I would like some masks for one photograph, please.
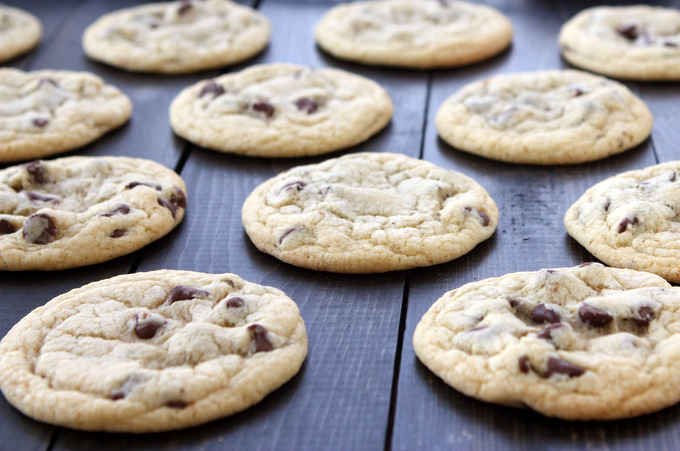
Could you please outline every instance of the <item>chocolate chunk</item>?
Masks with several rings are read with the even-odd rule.
[[[248,326],[248,330],[252,333],[253,339],[255,343],[255,352],[264,352],[271,351],[273,348],[272,344],[268,341],[267,336],[267,330],[262,326],[258,324],[253,324]]]
[[[521,372],[526,374],[529,373],[530,367],[530,365],[527,357],[526,356],[522,356],[518,358],[519,369]]]
[[[205,95],[209,94],[213,94],[213,98],[218,97],[226,92],[225,88],[221,84],[214,82],[212,82],[205,85],[200,92],[199,98]]]
[[[561,318],[558,312],[546,306],[545,304],[541,303],[534,308],[532,312],[532,321],[541,324],[545,322],[552,323],[559,323]]]
[[[110,237],[113,238],[119,238],[125,235],[126,233],[126,231],[122,229],[116,229],[111,233]]]
[[[33,201],[50,202],[58,203],[61,201],[57,198],[49,196],[45,196],[31,191],[25,191],[26,195],[29,200]]]
[[[185,300],[189,300],[193,299],[197,297],[207,297],[210,292],[196,288],[179,285],[172,289],[167,299],[167,303],[171,304],[177,301]]]
[[[239,297],[233,297],[229,299],[228,299],[225,305],[229,308],[239,308],[244,306],[244,301]]]
[[[296,100],[295,104],[298,110],[305,111],[309,114],[313,114],[318,110],[318,106],[317,102],[307,97],[304,97]]]
[[[581,368],[563,360],[551,356],[548,360],[547,368],[547,372],[544,377],[548,378],[555,374],[566,374],[569,378],[576,377],[581,375],[586,371]]]
[[[46,214],[42,213],[30,215],[23,224],[22,231],[24,239],[32,243],[42,245],[50,243],[56,236],[57,230],[53,218]]]
[[[629,25],[624,25],[616,27],[616,31],[622,36],[629,40],[635,40],[639,36],[640,32],[639,28],[634,24],[627,24]]]
[[[134,188],[138,186],[145,186],[153,188],[157,190],[157,191],[161,191],[161,186],[157,184],[149,182],[139,182],[135,181],[130,183],[124,188],[129,189],[130,189]]]
[[[279,237],[278,242],[278,244],[281,245],[286,237],[292,233],[301,229],[298,227],[292,227],[283,232],[283,234]]]
[[[193,7],[190,0],[182,0],[178,9],[178,14],[181,15],[185,13],[190,9]]]
[[[135,332],[138,337],[142,339],[149,339],[155,336],[157,330],[163,326],[166,322],[161,322],[148,318],[148,314],[141,314],[141,319],[139,315],[135,315],[135,319],[136,323],[135,328]]]
[[[167,407],[180,409],[185,408],[190,404],[186,402],[179,400],[174,400],[166,403]]]
[[[49,120],[45,118],[35,118],[32,120],[32,124],[37,127],[40,128],[42,128],[46,126],[49,122]]]
[[[637,311],[633,317],[633,321],[640,327],[647,327],[654,318],[654,312],[652,308],[645,306],[641,306]]]
[[[116,215],[125,215],[129,213],[130,211],[130,207],[124,204],[118,208],[108,213],[104,213],[99,215],[105,217],[110,217]]]
[[[170,202],[177,206],[177,207],[185,209],[187,204],[186,197],[184,193],[180,188],[176,187],[175,188],[175,193],[170,196]]]
[[[560,323],[556,324],[552,324],[548,326],[543,329],[537,334],[537,338],[539,338],[547,340],[551,340],[552,338],[552,331],[559,328],[564,327],[564,325]]]
[[[0,235],[14,233],[16,230],[15,226],[9,221],[5,219],[0,219]]]
[[[635,217],[631,219],[629,218],[624,218],[619,225],[618,229],[618,233],[623,233],[627,230],[629,225],[634,226],[639,222],[637,217]]]
[[[578,313],[580,320],[584,323],[594,327],[602,327],[606,325],[612,321],[613,317],[608,313],[598,308],[590,306],[589,304],[583,303],[579,308]]]
[[[44,184],[44,173],[42,163],[39,159],[31,162],[23,164],[24,169],[28,172],[34,182],[40,184]]]
[[[261,101],[256,101],[252,106],[253,110],[264,113],[267,118],[271,118],[274,114],[274,108],[272,104],[266,101],[265,101],[259,100]]]

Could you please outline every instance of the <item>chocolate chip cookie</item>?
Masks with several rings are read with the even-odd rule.
[[[315,164],[293,168],[261,184],[246,200],[242,209],[242,218],[245,229],[255,246],[285,262],[310,269],[342,273],[376,273],[438,264],[452,260],[468,252],[492,235],[498,225],[498,209],[488,193],[472,179],[462,174],[441,168],[431,163],[399,154],[383,153],[357,153]]]
[[[518,407],[527,406],[545,415],[570,420],[609,420],[636,416],[656,411],[680,401],[680,288],[672,286],[656,275],[632,270],[608,268],[596,263],[587,263],[578,267],[516,273],[468,284],[445,294],[425,314],[416,328],[413,339],[415,352],[422,362],[448,384],[465,394],[484,401]]]
[[[673,161],[634,171],[629,171],[607,179],[588,189],[567,211],[563,220],[568,233],[596,257],[605,263],[617,267],[647,271],[657,274],[674,283],[680,283],[680,177],[680,161]]]
[[[88,144],[127,121],[132,111],[132,105],[128,97],[113,86],[104,83],[102,79],[90,73],[46,70],[27,72],[3,67],[0,71],[0,162],[8,162],[38,158],[73,149]]]
[[[411,0],[391,0],[387,1],[360,1],[335,6],[324,15],[315,28],[315,35],[318,45],[333,56],[366,64],[426,69],[431,68],[459,66],[488,59],[508,47],[512,40],[513,28],[509,20],[498,11],[485,5],[451,1]]]
[[[86,29],[82,40],[84,51],[89,58],[131,71],[149,72],[173,74],[194,72],[221,67],[243,61],[255,55],[264,49],[269,41],[270,29],[268,20],[251,8],[226,0],[184,0],[182,1],[153,3],[120,10],[104,15]]]
[[[39,20],[31,14],[21,9],[0,4],[0,63],[10,60],[33,49],[38,43],[42,35],[42,26]]]
[[[436,116],[436,127],[440,137],[455,148],[492,159],[514,163],[546,165],[579,163],[601,159],[637,146],[650,135],[653,123],[652,114],[644,103],[622,84],[605,78],[578,71],[569,70],[561,71],[555,70],[501,75],[467,85],[444,102]]]
[[[185,183],[176,173],[153,161],[121,157],[68,157],[49,161],[36,161],[0,170],[0,270],[56,270],[94,264],[130,253],[165,235],[182,220],[187,203]]]
[[[242,71],[199,82],[180,93],[170,106],[170,119],[173,130],[179,135],[201,146],[224,152],[263,157],[297,157],[321,154],[352,146],[364,141],[386,126],[392,116],[393,109],[391,101],[385,90],[372,80],[337,69],[314,69],[303,66],[281,63],[277,64],[253,66]]]
[[[559,35],[559,42],[563,56],[566,60],[576,66],[615,78],[652,81],[657,80],[680,80],[680,13],[677,9],[642,5],[635,6],[593,7],[584,10],[563,25]]]
[[[135,433],[171,430],[200,424],[238,412],[258,402],[297,373],[307,354],[307,339],[303,320],[295,303],[279,290],[247,282],[234,274],[207,274],[185,271],[160,270],[119,276],[87,285],[57,297],[29,314],[16,325],[0,343],[0,389],[10,403],[27,415],[37,420],[76,429]]]

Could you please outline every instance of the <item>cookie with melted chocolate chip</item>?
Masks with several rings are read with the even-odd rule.
[[[494,8],[485,5],[453,1],[417,0],[392,0],[388,1],[360,1],[333,6],[321,19],[315,28],[315,37],[319,46],[336,57],[366,64],[424,69],[460,66],[488,59],[502,51],[510,45],[513,34],[512,24],[504,15]]]
[[[317,69],[291,64],[278,63],[250,67],[240,72],[223,75],[215,79],[202,81],[184,90],[172,103],[170,109],[170,122],[175,133],[199,145],[223,152],[262,157],[298,157],[323,154],[355,145],[368,139],[387,125],[392,116],[393,108],[390,98],[382,87],[370,79],[341,70],[329,68]]]
[[[588,8],[582,11],[563,25],[559,35],[559,42],[564,58],[573,65],[598,73],[616,78],[650,81],[665,81],[680,80],[680,11],[672,8],[642,5],[633,6],[604,6]]]
[[[458,391],[484,401],[518,407],[529,407],[545,415],[570,420],[610,420],[647,414],[675,404],[680,400],[680,321],[677,314],[680,307],[680,288],[672,286],[662,278],[646,272],[605,267],[598,263],[588,263],[575,267],[515,273],[464,285],[443,295],[425,314],[415,329],[413,343],[416,354],[427,367]]]
[[[564,222],[567,232],[597,258],[611,266],[647,271],[657,274],[674,283],[680,283],[680,161],[673,161],[638,170],[625,172],[598,183],[587,190],[566,212]]]
[[[82,42],[84,51],[89,58],[131,71],[173,74],[194,72],[222,67],[243,61],[254,56],[266,47],[270,36],[270,26],[268,20],[252,8],[226,0],[185,0],[181,1],[152,3],[123,9],[106,14],[89,26],[84,32]]]
[[[42,26],[39,20],[31,14],[21,9],[0,4],[0,63],[10,60],[29,51],[37,45],[42,35]]]
[[[39,158],[74,149],[92,142],[111,130],[120,126],[128,120],[132,111],[132,105],[128,97],[115,87],[107,84],[98,76],[85,72],[56,71],[48,70],[25,72],[11,68],[1,68],[0,76],[0,162],[9,162]]]
[[[120,276],[92,283],[59,296],[29,314],[16,325],[0,343],[0,389],[9,402],[25,414],[37,420],[75,429],[118,432],[156,432],[193,426],[238,412],[258,402],[298,373],[307,353],[307,335],[297,305],[280,290],[248,282],[233,274],[208,274],[185,271],[161,270]]]
[[[623,84],[576,70],[552,70],[499,75],[465,86],[443,103],[436,116],[435,122],[439,137],[457,149],[492,159],[513,163],[547,165],[580,163],[601,159],[635,147],[647,138],[652,131],[653,117],[647,106]]]
[[[150,160],[121,157],[68,157],[49,161],[38,160],[0,170],[0,270],[59,270],[98,263],[133,252],[165,235],[181,222],[187,205],[185,183],[175,172]]]
[[[484,188],[467,176],[402,154],[380,153],[356,153],[316,164],[295,167],[263,183],[250,194],[242,207],[242,218],[247,234],[259,249],[285,262],[310,269],[342,273],[377,273],[433,265],[449,261],[467,253],[494,233],[498,223],[498,211],[496,205]]]

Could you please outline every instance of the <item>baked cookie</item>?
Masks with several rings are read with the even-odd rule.
[[[502,14],[493,8],[484,5],[450,1],[414,0],[390,0],[386,1],[360,1],[335,6],[324,15],[315,28],[315,40],[321,48],[336,57],[368,64],[422,69],[459,66],[485,60],[499,53],[510,45],[513,33],[512,23]]]
[[[23,318],[0,343],[0,389],[9,402],[25,414],[40,421],[82,430],[140,433],[176,429],[200,424],[238,412],[258,402],[297,373],[306,357],[307,339],[304,324],[296,304],[281,291],[248,282],[233,274],[207,274],[185,271],[160,270],[119,276],[87,285],[57,297]]]
[[[170,122],[175,133],[201,146],[224,152],[263,157],[297,157],[327,153],[363,142],[386,126],[392,117],[393,107],[389,96],[381,86],[369,79],[336,69],[316,69],[288,64],[270,64],[250,67],[240,72],[224,75],[215,79],[202,81],[182,91],[172,103],[170,109]]]
[[[122,157],[67,157],[49,161],[36,161],[0,170],[0,270],[57,270],[93,264],[131,253],[168,233],[182,220],[186,206],[186,189],[183,181],[176,173],[153,161]]]
[[[660,275],[670,282],[680,283],[680,200],[680,161],[673,161],[634,171],[629,171],[607,179],[588,189],[566,212],[564,222],[567,232],[597,258],[611,266],[647,271]]]
[[[16,8],[0,4],[0,63],[10,60],[33,49],[38,43],[42,35],[42,26],[39,20],[31,14],[23,10]]]
[[[574,70],[560,71],[555,70],[501,75],[467,85],[445,101],[436,115],[435,124],[440,137],[457,149],[497,160],[514,163],[545,165],[580,163],[604,158],[636,146],[646,139],[652,130],[653,118],[646,105],[623,85],[614,81]]]
[[[269,41],[270,29],[268,20],[251,8],[224,0],[184,0],[182,1],[153,3],[119,10],[102,16],[85,30],[82,41],[84,51],[89,58],[131,71],[173,74],[188,73],[217,68],[243,61],[262,51]]]
[[[466,253],[493,234],[498,224],[498,209],[488,193],[472,179],[462,174],[441,168],[429,162],[391,153],[357,153],[315,164],[293,168],[261,184],[246,200],[242,209],[242,218],[245,229],[255,246],[285,262],[310,269],[342,273],[377,273],[438,264],[452,260]]]
[[[132,110],[132,105],[128,97],[113,86],[105,84],[101,78],[87,72],[53,71],[48,70],[27,72],[4,67],[0,71],[0,163],[38,158],[73,149],[89,143],[129,120]]]
[[[600,264],[587,263],[578,267],[516,273],[468,284],[447,293],[435,302],[416,327],[413,342],[416,354],[427,367],[458,391],[484,401],[518,407],[527,406],[545,415],[570,420],[609,420],[636,416],[656,411],[679,402],[680,396],[680,288],[673,287],[658,276],[631,270],[607,268]]]
[[[649,81],[658,80],[680,80],[680,11],[675,9],[641,5],[632,6],[596,7],[585,9],[563,25],[559,35],[559,42],[564,58],[573,65],[609,76],[617,78]]]

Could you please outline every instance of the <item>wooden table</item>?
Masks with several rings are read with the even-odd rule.
[[[49,273],[29,272],[0,274],[3,298],[0,313],[0,337],[26,314],[57,295],[84,284],[119,274],[165,268],[215,272],[234,272],[248,280],[280,288],[298,303],[309,333],[309,355],[300,373],[261,403],[237,415],[187,430],[147,435],[84,433],[31,421],[0,399],[0,450],[129,449],[246,450],[320,450],[575,449],[675,450],[680,448],[680,406],[640,418],[613,422],[572,423],[546,418],[531,411],[495,406],[470,399],[451,389],[419,363],[412,350],[412,333],[421,316],[442,293],[468,282],[516,271],[571,266],[594,258],[567,235],[561,222],[565,211],[591,184],[620,172],[680,158],[680,86],[676,83],[626,83],[649,104],[656,119],[652,137],[634,150],[593,163],[559,167],[539,167],[499,163],[456,151],[438,139],[432,121],[443,100],[468,82],[500,73],[568,67],[560,56],[556,40],[560,25],[582,8],[603,2],[576,0],[491,0],[483,2],[499,8],[513,21],[516,33],[511,49],[488,62],[452,70],[418,71],[367,67],[334,59],[316,48],[312,36],[314,24],[334,2],[330,0],[266,0],[250,2],[271,20],[273,32],[268,50],[252,60],[224,71],[235,71],[252,64],[284,61],[320,67],[335,66],[373,78],[387,89],[395,105],[395,116],[386,130],[351,151],[396,151],[465,173],[484,185],[500,208],[500,223],[494,236],[462,258],[435,267],[376,275],[339,275],[294,268],[256,250],[244,232],[240,218],[241,203],[257,184],[292,166],[320,161],[326,157],[289,160],[230,156],[195,147],[172,135],[168,120],[168,104],[183,87],[221,73],[217,71],[185,76],[160,76],[129,73],[86,60],[79,41],[85,27],[105,12],[140,3],[132,0],[2,0],[33,12],[43,21],[45,32],[41,45],[33,52],[8,64],[23,69],[69,69],[95,72],[130,95],[135,107],[131,121],[122,128],[71,154],[132,156],[152,159],[180,172],[188,184],[189,204],[185,221],[169,235],[134,254],[91,267]],[[652,2],[680,8],[680,0]]]

